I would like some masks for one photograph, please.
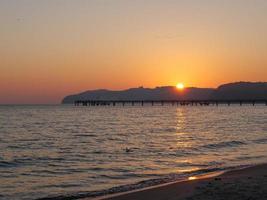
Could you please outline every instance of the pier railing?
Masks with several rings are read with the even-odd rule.
[[[267,107],[267,99],[263,99],[265,100],[76,100],[74,103],[75,106],[114,106],[119,105],[123,106],[130,105],[134,106],[135,105],[142,105],[140,106],[149,105],[153,106],[156,105],[162,105],[160,106],[166,105],[170,105],[175,106],[173,105],[180,106],[208,106],[212,105],[214,106],[218,106],[221,104],[227,105],[229,106],[234,104],[236,105],[237,104],[241,106],[245,104],[249,104],[253,106],[257,104],[266,105]]]

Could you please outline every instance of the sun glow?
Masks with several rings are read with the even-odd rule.
[[[182,90],[184,89],[184,84],[182,83],[178,83],[176,86],[177,89]]]

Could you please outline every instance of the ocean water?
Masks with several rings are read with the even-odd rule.
[[[0,106],[0,199],[35,199],[47,197],[80,197],[90,195],[95,195],[127,190],[180,179],[195,174],[267,162],[267,106],[209,106],[205,107],[195,106],[182,107],[178,106],[153,106],[79,107],[58,105],[60,106]]]

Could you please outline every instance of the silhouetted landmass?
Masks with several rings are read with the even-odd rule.
[[[103,89],[99,90],[92,90],[84,92],[79,94],[71,95],[65,97],[62,102],[64,104],[71,104],[78,100],[106,100],[104,101],[114,100],[118,101],[119,100],[125,101],[132,100],[134,101],[143,100],[204,100],[260,100],[267,99],[267,82],[260,82],[256,83],[248,82],[238,82],[236,83],[231,83],[222,85],[215,89],[213,88],[193,88],[195,87],[186,88],[182,91],[179,91],[176,87],[170,86],[161,87],[157,87],[153,89],[140,87],[119,91],[112,91]]]
[[[213,98],[224,100],[252,100],[260,100],[267,99],[267,83],[265,82],[252,83],[250,82],[239,82],[237,83],[233,83],[225,84],[220,86],[215,90],[213,94]]]

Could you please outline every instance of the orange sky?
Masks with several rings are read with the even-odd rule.
[[[111,89],[125,89],[131,87],[152,87],[166,85],[174,85],[178,82],[183,82],[186,86],[209,87],[216,87],[222,83],[240,81],[267,81],[267,19],[267,1],[261,0],[227,0],[223,1],[211,0],[183,0],[179,1],[169,0],[114,0],[110,1],[100,0],[83,1],[79,0],[40,1],[30,0],[5,0],[0,3],[0,104],[17,103],[59,103],[65,95],[79,92],[90,89],[106,88]]]

